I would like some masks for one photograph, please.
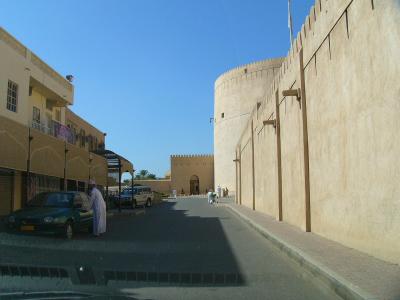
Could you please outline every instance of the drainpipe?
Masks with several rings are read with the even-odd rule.
[[[239,152],[239,203],[241,206],[242,202],[242,187],[241,180],[242,176],[241,169],[241,147],[240,145]]]
[[[276,104],[276,119],[277,151],[277,165],[278,171],[277,169],[278,175],[278,220],[281,221],[283,220],[282,199],[282,175],[281,154],[281,144],[280,123],[280,111],[279,104],[280,106],[279,99],[279,90],[277,90],[275,94]]]
[[[110,206],[109,199],[109,194],[108,179],[108,172],[107,174],[107,178],[106,183],[107,181],[106,186],[106,204],[107,204],[106,206],[107,210],[108,210]]]
[[[28,148],[27,167],[27,174],[26,193],[26,201],[30,200],[28,199],[30,192],[31,177],[30,173],[31,157],[31,143],[33,139],[33,136],[31,136],[31,130],[29,127],[28,132]]]
[[[239,201],[238,196],[239,196],[238,192],[239,188],[238,177],[240,177],[240,175],[238,173],[238,164],[239,166],[239,171],[240,169],[240,158],[238,158],[238,150],[236,150],[235,153],[235,160],[233,160],[235,163],[235,185],[236,189],[235,196],[235,203],[238,204],[239,204]]]
[[[131,182],[131,186],[132,192],[131,199],[132,203],[134,203],[133,200],[134,202],[134,197],[133,193],[134,187],[134,180],[133,182],[134,178],[134,174],[135,170],[133,169],[132,168]]]
[[[252,119],[251,124],[251,142],[252,160],[252,209],[255,210],[255,168],[254,149],[254,123]]]
[[[311,232],[311,222],[310,199],[310,186],[309,163],[309,154],[308,135],[307,112],[306,103],[305,80],[304,70],[303,51],[303,47],[299,53],[300,79],[300,88],[296,90],[292,89],[283,91],[283,96],[296,96],[296,97],[300,104],[300,108],[302,111],[302,121],[303,143],[304,168],[305,196],[305,218],[306,232]]]
[[[89,153],[89,183],[91,179],[91,167],[93,166],[91,166],[93,158],[92,160],[92,155],[93,154]]]
[[[68,151],[67,146],[65,143],[64,158],[64,169],[63,190],[66,191],[67,191],[67,181],[66,176],[67,160],[67,154],[69,150]]]
[[[303,48],[299,52],[300,66],[300,72],[301,94],[301,104],[302,114],[303,136],[304,162],[305,191],[305,197],[306,219],[306,231],[309,232],[311,231],[311,222],[310,199],[310,184],[309,161],[309,154],[308,135],[307,112],[306,103],[305,80],[304,67],[303,52]]]

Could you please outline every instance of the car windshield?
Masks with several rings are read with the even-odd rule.
[[[40,193],[33,197],[27,204],[28,206],[33,207],[70,207],[74,196],[74,194],[70,193]]]
[[[131,190],[130,189],[127,189],[123,190],[121,194],[124,195],[130,195],[131,194]]]

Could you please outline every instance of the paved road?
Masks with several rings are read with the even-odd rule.
[[[86,233],[78,234],[74,240],[68,241],[58,238],[18,235],[0,232],[0,264],[38,265],[66,269],[73,283],[64,279],[47,279],[20,277],[4,277],[0,282],[0,288],[17,288],[54,289],[65,289],[78,291],[122,292],[140,299],[203,299],[207,297],[217,299],[336,299],[334,294],[293,264],[272,245],[225,208],[208,205],[205,198],[184,198],[177,200],[171,200],[146,210],[136,216],[115,216],[108,220],[108,231],[102,238],[95,238]],[[77,276],[75,270],[82,265],[84,271],[81,277]],[[92,284],[83,285],[85,281]]]

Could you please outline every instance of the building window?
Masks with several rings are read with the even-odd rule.
[[[221,118],[224,118],[224,113],[221,113]]]
[[[33,112],[32,119],[34,124],[36,125],[40,125],[40,109],[34,106],[33,107]]]
[[[54,110],[53,109],[53,103],[50,99],[46,99],[46,109],[50,111]]]
[[[94,151],[94,142],[93,137],[92,135],[88,135],[88,141],[89,147],[89,151]]]
[[[58,108],[56,111],[56,116],[55,117],[56,121],[61,122],[61,112]]]
[[[9,80],[8,82],[7,99],[7,109],[13,112],[17,112],[18,93],[18,85],[15,83]]]
[[[85,147],[86,143],[86,134],[84,130],[82,128],[80,131],[80,145],[81,147]]]

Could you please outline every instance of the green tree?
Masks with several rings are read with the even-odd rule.
[[[156,179],[156,175],[151,173],[150,174],[148,170],[143,169],[138,172],[139,173],[135,175],[135,179],[140,180],[152,179]]]
[[[146,178],[149,173],[148,170],[142,169],[144,170],[141,170],[140,169],[139,174],[142,178]]]

